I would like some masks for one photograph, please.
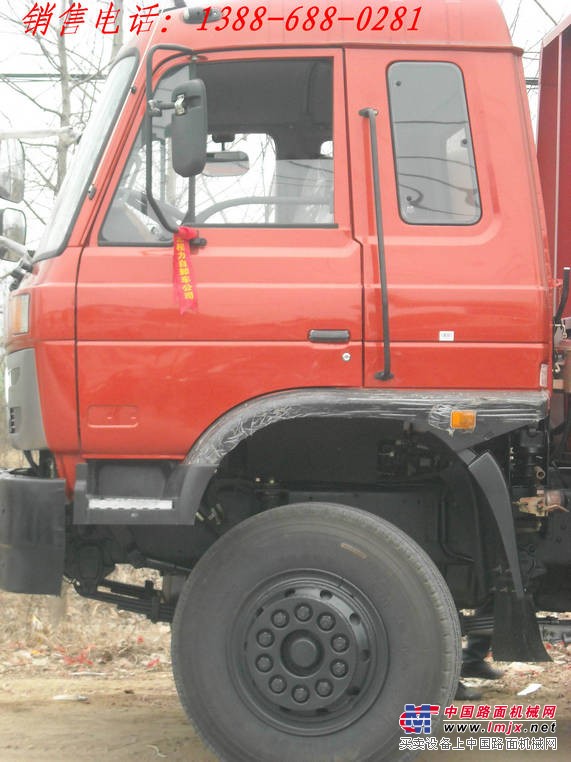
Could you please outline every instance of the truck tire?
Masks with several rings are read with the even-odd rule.
[[[415,752],[397,750],[400,737],[408,734],[398,725],[405,704],[447,705],[455,693],[460,667],[460,632],[456,610],[447,586],[430,558],[410,537],[386,521],[358,509],[327,503],[306,503],[277,508],[248,519],[225,534],[201,559],[186,582],[175,611],[172,638],[173,671],[180,698],[189,718],[209,747],[225,762],[375,762],[411,759]]]

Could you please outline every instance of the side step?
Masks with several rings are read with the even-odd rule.
[[[137,511],[161,511],[174,509],[174,501],[166,499],[128,498],[120,497],[88,497],[87,506],[87,510]]]
[[[73,524],[78,525],[193,525],[196,511],[190,503],[181,501],[179,495],[184,468],[160,463],[108,463],[94,462],[77,464],[73,504]],[[102,471],[107,473],[106,478],[99,478]]]

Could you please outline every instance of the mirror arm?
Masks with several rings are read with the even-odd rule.
[[[191,49],[182,46],[165,44],[155,46],[148,52],[146,63],[146,92],[147,112],[145,116],[145,125],[144,129],[146,153],[146,195],[149,203],[161,225],[172,233],[176,233],[178,228],[171,225],[165,217],[153,194],[152,187],[153,176],[152,171],[152,117],[161,114],[163,108],[175,108],[177,104],[166,104],[157,100],[153,99],[153,88],[152,84],[153,70],[153,60],[155,53],[161,50],[172,51],[181,55],[187,55],[192,58],[195,54]]]
[[[147,200],[154,212],[157,219],[164,228],[172,233],[176,233],[178,228],[170,224],[164,215],[162,210],[154,197],[152,189],[153,180],[152,151],[152,117],[150,113],[145,116],[145,135],[146,157],[146,194]]]
[[[12,282],[10,283],[9,290],[12,291],[18,288],[21,282],[25,276],[33,271],[33,264],[30,255],[26,249],[22,258],[18,263],[15,269],[6,274],[4,277],[8,277],[12,278]],[[2,238],[4,237],[0,237],[0,243]],[[8,238],[3,240],[9,240]]]
[[[13,252],[25,261],[29,262],[29,256],[28,251],[25,246],[14,241],[4,236],[0,236],[0,248],[6,248]]]
[[[195,53],[192,49],[182,46],[167,44],[160,44],[152,47],[148,54],[146,62],[146,98],[147,102],[152,100],[153,91],[152,86],[153,60],[155,53],[161,50],[172,51],[181,55],[186,55],[190,57],[194,57]]]
[[[16,290],[27,273],[28,272],[19,265],[15,269],[7,274],[13,279],[9,286],[10,291]]]
[[[166,102],[152,99],[147,102],[147,113],[153,116],[158,116],[162,115],[163,111],[167,110],[171,110],[175,108],[175,103]]]
[[[195,224],[196,210],[196,178],[193,176],[188,178],[187,212],[181,224],[187,226]]]

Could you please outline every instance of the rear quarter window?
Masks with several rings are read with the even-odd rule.
[[[481,206],[463,78],[460,69],[454,64],[442,62],[396,62],[389,67],[387,74],[393,144],[400,215],[406,223],[426,225],[473,225],[481,218]]]

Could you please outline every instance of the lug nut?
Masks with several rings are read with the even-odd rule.
[[[288,624],[289,620],[288,614],[282,610],[277,610],[272,616],[272,621],[275,626],[281,628],[285,627]]]
[[[274,641],[274,637],[270,630],[263,630],[258,633],[257,637],[257,641],[260,646],[264,647],[268,647],[272,645]]]
[[[270,684],[270,688],[274,693],[279,694],[283,693],[287,687],[286,682],[283,677],[277,676],[271,679]]]
[[[330,696],[333,691],[333,688],[330,682],[326,680],[319,680],[316,685],[316,691],[319,696],[324,698]]]
[[[306,622],[311,618],[312,614],[312,610],[309,605],[304,604],[300,604],[296,609],[295,614],[297,619],[302,622]]]
[[[309,691],[303,686],[298,686],[294,688],[292,693],[293,699],[298,703],[304,703],[308,700],[309,696]]]
[[[261,655],[256,661],[256,665],[259,671],[263,672],[267,672],[271,670],[273,666],[273,662],[271,658],[266,655]]]
[[[344,677],[347,674],[348,668],[346,663],[340,660],[336,660],[331,665],[331,671],[334,676],[338,678]]]
[[[318,624],[321,629],[327,631],[331,630],[335,625],[335,618],[330,614],[321,614],[318,620]]]
[[[332,646],[333,650],[339,653],[343,652],[347,650],[349,644],[347,638],[343,635],[337,635],[332,638]]]

